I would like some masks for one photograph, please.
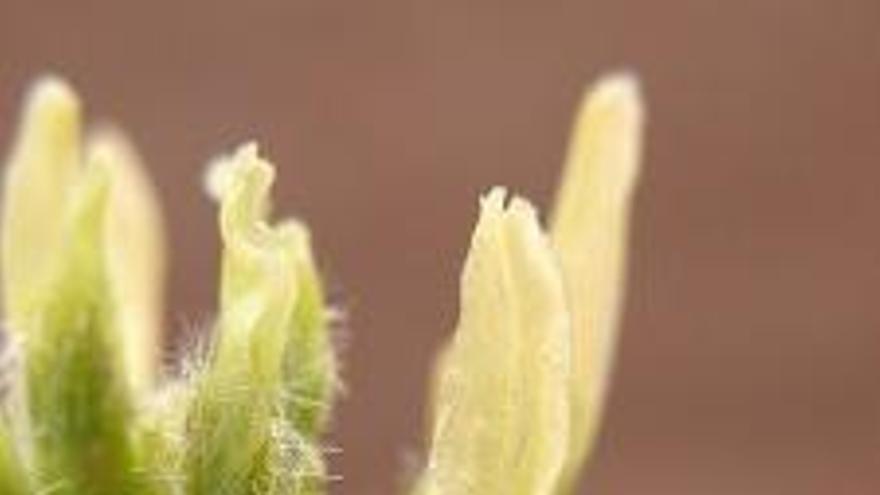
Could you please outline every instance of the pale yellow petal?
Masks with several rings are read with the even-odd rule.
[[[90,134],[87,149],[88,160],[99,160],[108,167],[111,178],[110,205],[106,239],[108,256],[108,272],[117,309],[120,330],[124,333],[123,337],[126,367],[132,385],[140,389],[151,385],[156,374],[158,351],[161,345],[163,306],[163,290],[166,265],[164,224],[159,199],[140,158],[128,140],[120,131],[106,126]]]
[[[569,305],[573,315],[573,376],[571,402],[572,441],[560,492],[564,493],[570,490],[595,440],[614,353],[623,288],[628,224],[632,192],[638,175],[643,125],[643,111],[637,82],[631,76],[619,75],[602,80],[586,96],[576,121],[554,214],[551,237],[562,264]]]
[[[444,354],[437,389],[431,452],[419,493],[429,495],[539,495],[551,493],[562,467],[567,449],[569,409],[568,400],[570,337],[569,317],[565,307],[563,283],[552,248],[540,228],[534,209],[524,200],[516,198],[505,208],[505,192],[497,188],[484,198],[480,218],[475,230],[461,280],[461,303],[458,325],[449,348]]]
[[[52,260],[59,248],[65,207],[79,167],[80,157],[81,125],[80,103],[73,91],[65,82],[55,78],[45,78],[35,84],[28,95],[19,131],[10,157],[6,165],[2,217],[2,264],[4,304],[7,318],[14,330],[26,312],[40,286],[45,284]]]

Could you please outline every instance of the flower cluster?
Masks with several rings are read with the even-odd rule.
[[[313,257],[308,228],[297,220],[270,221],[270,191],[275,169],[249,143],[209,165],[206,187],[219,206],[219,227],[223,244],[218,311],[211,333],[171,372],[161,372],[160,359],[166,254],[161,209],[138,155],[122,133],[112,128],[83,129],[80,102],[66,82],[47,77],[33,86],[6,166],[0,239],[4,323],[0,367],[0,494],[137,495],[318,495],[326,492],[329,478],[321,447],[338,381],[329,330],[331,315]],[[577,122],[550,228],[544,231],[532,204],[497,187],[485,195],[461,279],[460,317],[452,338],[440,354],[431,388],[432,424],[424,467],[410,489],[418,495],[561,495],[571,491],[594,443],[616,340],[630,202],[637,175],[643,115],[637,85],[628,75],[606,78],[588,93]]]

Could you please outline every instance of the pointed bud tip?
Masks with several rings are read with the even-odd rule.
[[[57,76],[47,75],[36,80],[29,88],[26,97],[25,114],[27,119],[36,119],[43,123],[52,123],[59,122],[63,125],[70,125],[74,124],[79,115],[81,105],[78,97],[72,86],[63,79]]]
[[[33,83],[28,91],[27,101],[32,104],[41,103],[55,103],[70,104],[78,101],[76,94],[71,85],[64,79],[58,76],[52,75],[43,75]]]
[[[494,186],[480,197],[480,223],[491,221],[503,221],[518,228],[525,225],[539,232],[541,232],[537,209],[528,199],[512,193],[502,186]]]
[[[502,211],[507,200],[508,192],[506,188],[502,186],[494,186],[480,197],[480,206],[482,211]]]
[[[638,178],[644,121],[644,108],[641,86],[637,77],[632,72],[620,71],[603,77],[585,92],[572,139],[572,146],[565,180],[575,180],[588,181],[583,184],[575,185],[582,196],[582,187],[592,184],[600,189],[603,196],[620,200],[628,198]]]
[[[642,116],[643,102],[641,84],[637,75],[633,71],[623,70],[603,77],[587,92],[588,99],[598,106],[612,105],[620,111],[625,111],[632,115]]]
[[[68,83],[56,76],[43,76],[35,81],[27,90],[17,139],[10,160],[14,162],[19,159],[32,160],[31,156],[50,156],[77,148],[78,144],[81,113],[81,103],[76,93]]]

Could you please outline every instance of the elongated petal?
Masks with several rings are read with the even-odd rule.
[[[571,395],[571,411],[572,440],[560,491],[564,493],[570,490],[594,442],[599,423],[616,341],[623,286],[627,233],[631,195],[638,173],[643,115],[639,92],[635,80],[627,76],[617,76],[603,80],[586,97],[575,126],[555,211],[551,234],[553,243],[561,261],[573,319],[573,377]]]
[[[228,165],[229,181],[221,199],[220,226],[224,246],[221,288],[221,333],[218,359],[224,359],[226,349],[232,351],[231,360],[240,361],[237,346],[241,344],[258,349],[263,356],[255,365],[266,369],[260,375],[273,382],[280,379],[281,366],[287,334],[285,327],[290,320],[298,295],[297,250],[301,243],[296,237],[301,233],[285,225],[275,229],[266,222],[270,186],[274,178],[274,170],[271,165],[259,158],[255,146],[247,146],[242,148]]]
[[[551,493],[563,464],[568,439],[570,330],[562,279],[551,246],[540,228],[533,208],[524,200],[516,198],[505,208],[504,190],[497,189],[485,196],[462,275],[460,317],[451,345],[444,354],[438,382],[431,451],[419,493],[426,495],[538,495]]]
[[[37,82],[29,93],[22,118],[22,123],[7,164],[3,199],[2,226],[2,259],[3,293],[6,317],[14,331],[20,326],[20,321],[39,287],[44,284],[52,263],[51,258],[57,250],[61,239],[62,223],[69,193],[79,168],[81,131],[80,104],[75,94],[62,80],[47,78]]]
[[[120,329],[123,334],[126,369],[132,385],[139,390],[147,388],[154,380],[161,334],[163,306],[163,289],[165,270],[165,247],[164,228],[160,205],[155,191],[135,150],[120,131],[110,128],[103,128],[90,134],[87,150],[87,157],[99,157],[109,167],[111,176],[110,213],[107,223],[106,247],[108,256],[108,270]]]
[[[300,298],[301,278],[300,265],[304,231],[288,223],[274,227],[266,223],[269,190],[274,173],[271,165],[259,158],[255,146],[241,147],[235,155],[216,164],[209,177],[209,188],[220,198],[220,228],[224,244],[220,314],[214,348],[198,390],[190,422],[194,435],[188,461],[190,479],[188,492],[193,494],[248,493],[256,486],[257,493],[299,494],[314,493],[321,481],[322,464],[316,448],[302,431],[297,430],[285,411],[287,398],[285,361],[295,309]]]
[[[282,357],[288,416],[299,431],[311,437],[319,435],[323,431],[336,385],[335,361],[330,340],[328,316],[322,284],[313,258],[309,233],[305,224],[289,218],[274,228],[266,224],[264,218],[267,214],[269,189],[274,172],[271,166],[257,157],[255,147],[249,144],[240,150],[235,160],[219,164],[213,168],[208,178],[211,193],[224,197],[221,224],[226,251],[224,261],[223,300],[231,307],[244,296],[240,287],[249,285],[252,271],[265,270],[255,278],[264,279],[275,277],[295,286],[285,288],[296,295],[289,321]],[[279,270],[280,262],[293,265]],[[270,261],[270,256],[284,261]]]

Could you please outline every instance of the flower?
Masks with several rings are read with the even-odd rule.
[[[93,221],[102,224],[101,243],[106,256],[107,284],[115,305],[114,313],[125,344],[124,361],[128,377],[134,387],[148,387],[154,378],[161,323],[164,274],[165,241],[159,201],[134,149],[120,131],[108,127],[91,130],[84,144],[80,101],[68,84],[58,78],[46,77],[36,83],[29,94],[21,128],[6,168],[2,225],[3,302],[9,326],[16,332],[27,332],[35,309],[57,267],[69,235],[70,210],[92,175],[107,174],[108,202],[105,215],[99,214]]]
[[[213,165],[209,174],[213,192],[220,205],[219,222],[224,246],[219,311],[215,330],[204,348],[191,350],[182,376],[163,376],[158,368],[165,259],[163,223],[158,201],[140,160],[120,131],[110,128],[93,129],[83,138],[80,102],[68,84],[51,76],[36,82],[27,99],[22,125],[6,168],[0,255],[4,309],[16,351],[23,356],[24,368],[13,372],[14,392],[0,400],[0,493],[138,494],[217,493],[310,494],[322,491],[327,478],[318,442],[327,424],[337,374],[328,333],[328,313],[306,226],[292,219],[271,226],[266,220],[274,168],[257,154],[256,145],[246,145]]]
[[[643,116],[639,93],[634,78],[620,75],[603,80],[585,98],[575,128],[549,235],[541,229],[534,208],[524,199],[515,197],[505,206],[505,191],[493,188],[484,198],[461,279],[460,314],[456,330],[436,369],[431,447],[425,470],[416,488],[418,495],[540,495],[570,492],[595,440],[607,386],[617,332],[630,201],[637,175]]]
[[[141,162],[122,132],[106,127],[83,134],[79,99],[65,82],[52,77],[40,80],[29,94],[20,131],[7,165],[0,238],[3,301],[13,358],[0,369],[0,494],[135,495],[317,495],[325,492],[328,476],[320,445],[339,380],[329,334],[329,314],[307,227],[298,220],[269,221],[274,168],[250,142],[213,162],[205,178],[208,191],[219,205],[219,226],[223,246],[218,316],[211,335],[185,358],[181,374],[167,375],[158,370],[165,261],[164,230],[160,205]],[[495,187],[484,195],[461,278],[460,313],[455,333],[439,357],[434,378],[431,450],[415,491],[420,495],[562,495],[571,492],[595,442],[612,364],[622,296],[629,211],[638,168],[643,115],[635,79],[617,75],[602,81],[587,96],[578,118],[549,232],[542,227],[536,210],[527,200]]]

